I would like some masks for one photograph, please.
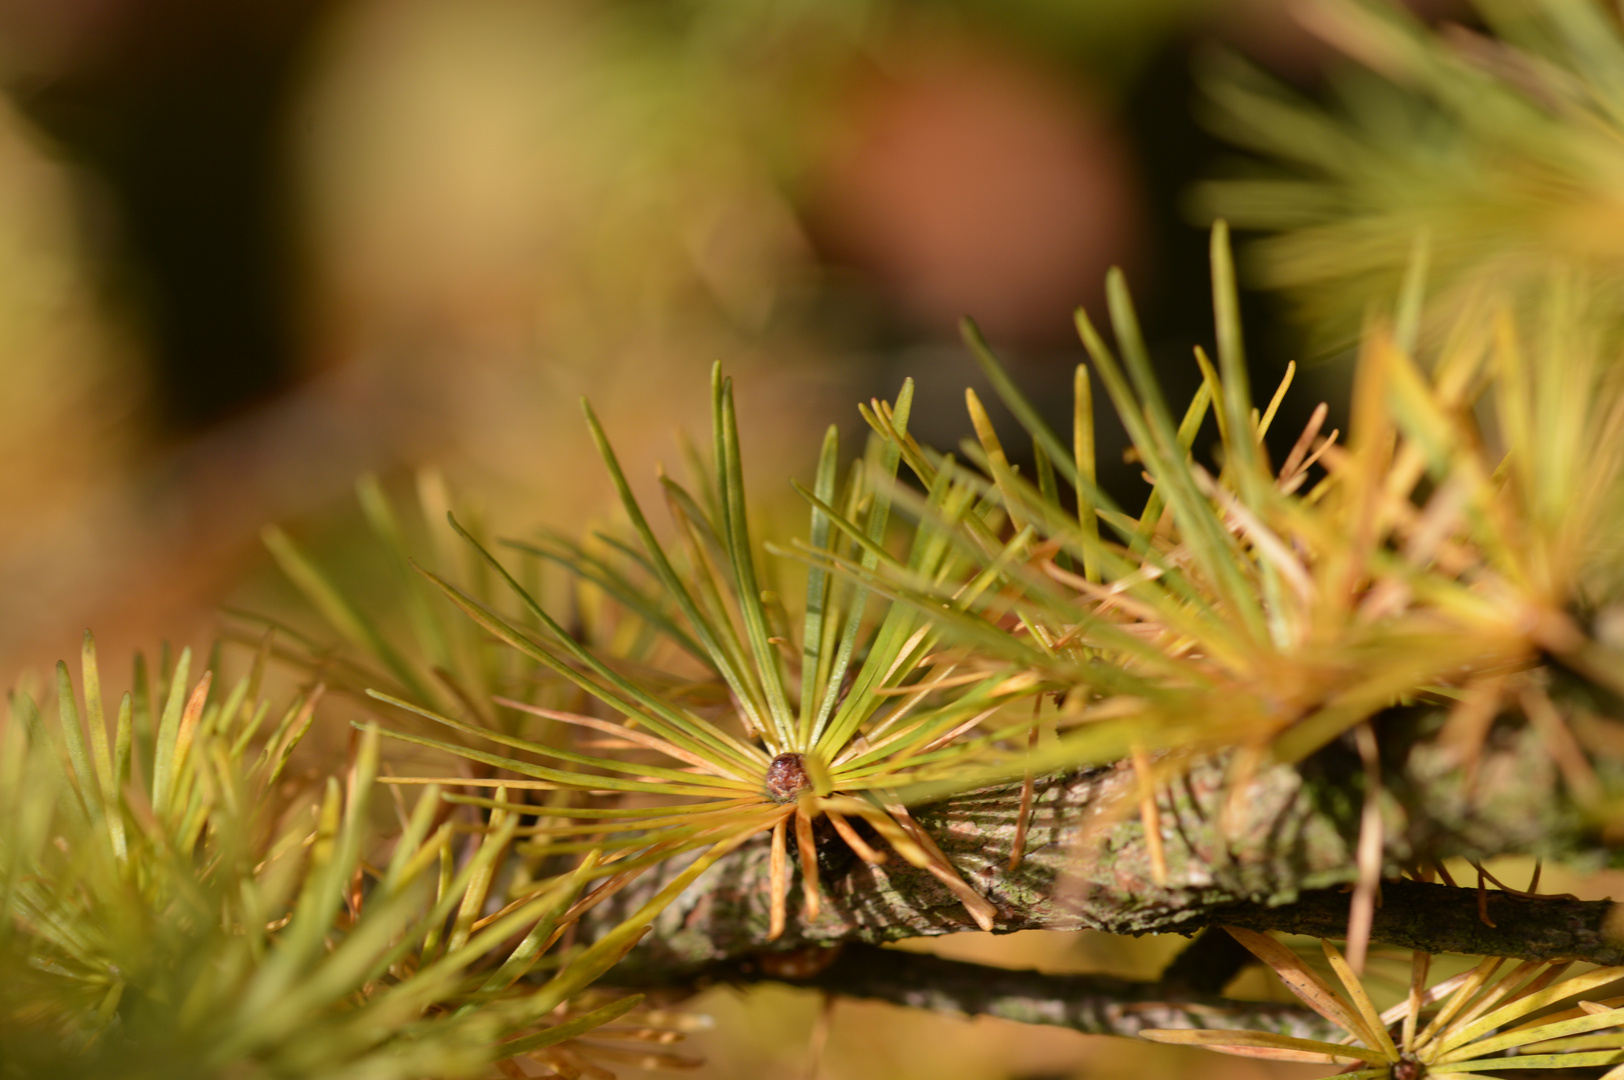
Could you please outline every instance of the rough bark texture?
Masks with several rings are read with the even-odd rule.
[[[1133,773],[1118,766],[1040,778],[1024,858],[1014,871],[1007,869],[1019,806],[1019,786],[987,788],[916,810],[915,815],[971,885],[996,905],[998,931],[1095,929],[1124,934],[1185,933],[1222,923],[1336,936],[1346,927],[1348,898],[1364,794],[1361,768],[1352,752],[1335,745],[1300,766],[1268,765],[1244,779],[1230,760],[1208,761],[1161,789],[1159,800],[1168,876],[1157,884],[1133,798]],[[663,913],[619,973],[627,983],[679,985],[762,953],[854,942],[870,944],[977,929],[958,902],[935,878],[896,859],[878,868],[853,860],[842,875],[823,882],[823,913],[812,921],[801,915],[801,883],[792,888],[790,925],[779,941],[768,943],[768,849],[763,837],[715,865]],[[1517,851],[1555,858],[1605,851],[1566,795],[1550,756],[1527,727],[1496,733],[1470,784],[1450,754],[1419,738],[1427,718],[1398,714],[1384,728],[1383,810],[1385,875],[1454,854],[1476,859]],[[1497,894],[1487,897],[1491,928],[1479,916],[1477,889],[1389,882],[1374,925],[1375,940],[1434,951],[1542,958],[1573,955],[1608,964],[1624,958],[1604,929],[1611,905]],[[617,920],[648,896],[662,879],[658,874],[617,896],[597,917]]]
[[[997,933],[1029,929],[1187,934],[1226,924],[1341,938],[1346,931],[1366,782],[1358,755],[1336,743],[1302,764],[1242,767],[1234,757],[1207,760],[1160,789],[1158,800],[1167,878],[1155,881],[1131,769],[1120,766],[1080,770],[1039,778],[1023,860],[1008,869],[1019,811],[1020,785],[990,787],[913,810],[961,875],[997,908]],[[895,858],[878,868],[851,858],[837,839],[830,842],[819,918],[804,918],[799,871],[791,891],[789,926],[777,941],[769,942],[769,848],[764,835],[715,864],[658,917],[647,936],[609,978],[625,986],[677,988],[768,979],[932,1010],[1055,1024],[1090,1033],[1133,1034],[1147,1027],[1243,1027],[1323,1038],[1323,1021],[1304,1008],[1235,1001],[1216,996],[1239,961],[1233,956],[1174,963],[1158,982],[1005,970],[876,948],[889,941],[978,929],[957,900],[934,877]],[[1614,904],[1399,880],[1404,872],[1454,855],[1476,860],[1513,852],[1599,865],[1618,860],[1618,848],[1576,807],[1549,750],[1526,724],[1496,727],[1472,772],[1435,742],[1436,716],[1396,709],[1381,721],[1382,902],[1373,920],[1373,941],[1434,952],[1624,964]],[[674,862],[631,886],[590,915],[585,931],[623,919],[681,867]]]
[[[938,1013],[994,1016],[1019,1022],[1060,1026],[1090,1034],[1134,1035],[1145,1029],[1207,1027],[1275,1032],[1301,1038],[1336,1039],[1344,1033],[1310,1010],[1294,1004],[1237,1001],[1160,981],[1146,981],[1094,974],[1059,974],[1003,969],[862,944],[849,944],[785,958],[782,954],[740,962],[728,970],[717,969],[714,978],[736,984],[763,981],[787,982],[844,996],[877,1000]]]

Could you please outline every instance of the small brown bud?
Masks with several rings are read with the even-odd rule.
[[[795,753],[785,753],[774,758],[767,770],[765,785],[767,793],[776,801],[783,803],[792,802],[804,791],[811,787],[811,782],[805,770],[802,755]]]

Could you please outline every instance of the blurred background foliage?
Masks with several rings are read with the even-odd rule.
[[[740,384],[742,434],[765,513],[811,471],[815,433],[832,420],[855,432],[854,402],[918,378],[915,433],[944,448],[968,433],[959,395],[979,378],[953,327],[971,313],[1036,398],[1064,411],[1077,344],[1070,309],[1102,305],[1105,267],[1125,266],[1171,400],[1187,400],[1199,379],[1188,348],[1212,337],[1204,214],[1220,209],[1252,227],[1290,230],[1358,217],[1359,200],[1415,194],[1411,216],[1358,220],[1361,289],[1386,290],[1410,246],[1413,216],[1464,205],[1447,185],[1407,190],[1411,157],[1442,152],[1416,138],[1415,115],[1447,115],[1344,60],[1271,0],[2,0],[0,18],[0,672],[70,656],[89,624],[111,658],[164,636],[205,645],[222,602],[300,620],[291,589],[268,568],[258,530],[280,520],[355,592],[391,590],[350,491],[357,473],[378,471],[390,488],[428,462],[485,505],[491,531],[580,527],[612,512],[574,401],[588,393],[627,462],[677,461],[676,430],[703,430],[705,370],[720,357]],[[1209,1076],[1300,1076],[1298,1071],[983,1020],[971,1024],[844,1001],[834,1007],[822,1077],[1107,1077],[1188,1068]],[[776,1075],[796,1068],[820,1022],[816,996],[773,989],[744,997],[716,990],[699,1004],[723,1021],[705,1043],[708,1077]],[[965,935],[942,950],[1002,963],[1150,975],[1180,943]],[[1334,257],[1348,237],[1308,231],[1254,250],[1256,282],[1325,288],[1292,309],[1326,325],[1359,317],[1365,295],[1328,314],[1323,299],[1342,279],[1289,260]],[[1220,133],[1297,164],[1296,205],[1271,200],[1265,186],[1192,189],[1237,152],[1196,119],[1195,56],[1214,76],[1201,112]],[[1243,298],[1258,385],[1273,386],[1303,340],[1287,309],[1260,290]],[[1286,110],[1323,135],[1353,112],[1367,123],[1348,160],[1312,156],[1330,143],[1256,138],[1258,111],[1289,97]],[[1342,413],[1337,335],[1315,341],[1325,357],[1275,427],[1290,439],[1320,396]],[[1412,69],[1451,93],[1472,76],[1430,46],[1408,55]],[[1124,434],[1101,427],[1106,486],[1132,491],[1138,468],[1119,461]],[[1422,20],[1486,21],[1459,2],[1412,3]],[[1471,259],[1434,236],[1445,269]],[[1514,25],[1510,0],[1480,10]],[[1388,185],[1366,183],[1384,161]]]
[[[1256,280],[1289,296],[1302,323],[1313,328],[1314,347],[1333,351],[1352,342],[1371,305],[1388,303],[1418,235],[1430,242],[1428,328],[1436,340],[1443,324],[1475,299],[1493,295],[1523,307],[1553,269],[1575,270],[1598,285],[1603,321],[1616,322],[1621,310],[1620,180],[1624,177],[1624,36],[1613,14],[1592,3],[1476,0],[1471,23],[1434,28],[1400,8],[1334,0],[1303,9],[1317,34],[1362,64],[1336,70],[1319,95],[1304,95],[1252,65],[1221,56],[1204,65],[1208,102],[1202,110],[1215,130],[1264,159],[1236,162],[1192,193],[1198,212],[1271,233],[1253,247]]]
[[[1126,264],[1182,378],[1190,341],[1208,335],[1202,231],[1180,218],[1176,200],[1216,145],[1190,120],[1190,43],[1219,34],[1301,71],[1303,41],[1274,3],[840,0],[823,3],[355,0],[55,3],[15,0],[0,7],[0,251],[8,282],[0,303],[0,441],[0,662],[9,670],[63,656],[90,623],[114,651],[167,634],[206,634],[210,611],[261,559],[254,534],[264,521],[331,516],[358,472],[437,462],[516,522],[576,523],[605,506],[596,472],[574,467],[587,446],[572,403],[589,392],[633,460],[671,455],[670,433],[701,415],[700,372],[722,357],[757,407],[741,421],[761,476],[810,466],[795,432],[855,419],[850,404],[916,374],[944,429],[919,434],[949,446],[963,433],[957,396],[970,369],[951,327],[971,312],[1032,381],[1061,385],[1077,353],[1069,309],[1098,298],[1105,267]]]

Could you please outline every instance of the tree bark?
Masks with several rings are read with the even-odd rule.
[[[1029,929],[1187,934],[1222,924],[1335,937],[1345,933],[1365,789],[1363,768],[1351,749],[1337,743],[1300,765],[1271,764],[1245,771],[1233,755],[1204,761],[1157,791],[1167,880],[1156,881],[1131,769],[1121,765],[1081,769],[1038,779],[1024,858],[1008,869],[1020,801],[1018,784],[988,787],[913,810],[968,883],[997,907],[997,933]],[[717,863],[657,918],[646,938],[610,976],[610,982],[639,987],[689,987],[716,979],[778,978],[840,993],[1122,1034],[1141,1028],[1151,1002],[1167,1007],[1156,1026],[1237,1026],[1243,1022],[1306,1033],[1314,1022],[1295,1009],[1247,1020],[1241,1013],[1256,1006],[1196,994],[1177,980],[1154,983],[1005,971],[867,948],[887,942],[978,929],[953,896],[930,875],[894,858],[878,868],[853,860],[843,874],[823,880],[820,917],[804,918],[800,878],[791,890],[789,927],[777,941],[768,942],[769,852],[764,836]],[[1609,928],[1613,904],[1399,880],[1404,872],[1455,855],[1477,860],[1508,853],[1614,861],[1618,853],[1575,805],[1549,752],[1528,726],[1492,733],[1472,776],[1434,739],[1436,716],[1402,709],[1382,718],[1382,788],[1371,794],[1381,812],[1384,885],[1372,929],[1373,941],[1428,951],[1538,959],[1572,957],[1603,964],[1624,963],[1624,949]],[[681,867],[674,862],[634,884],[591,913],[585,931],[623,919]]]
[[[996,1017],[1027,1023],[1060,1026],[1088,1034],[1131,1036],[1148,1029],[1204,1027],[1275,1032],[1299,1038],[1334,1040],[1344,1033],[1308,1008],[1292,1003],[1238,1001],[1158,981],[1136,980],[1097,974],[1059,974],[1006,969],[855,943],[821,950],[818,959],[804,958],[802,966],[773,963],[770,958],[744,961],[716,979],[736,984],[769,981],[784,982],[841,996],[862,998],[945,1014]]]

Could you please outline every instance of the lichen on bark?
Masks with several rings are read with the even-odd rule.
[[[1024,857],[1013,871],[1008,866],[1020,801],[1018,784],[989,787],[915,809],[915,816],[971,885],[997,907],[996,931],[1095,929],[1121,934],[1188,933],[1219,923],[1333,934],[1346,925],[1347,896],[1336,890],[1354,881],[1362,789],[1350,780],[1358,768],[1346,749],[1334,746],[1298,766],[1280,764],[1254,769],[1239,788],[1229,754],[1204,760],[1158,791],[1167,880],[1157,882],[1136,803],[1136,778],[1126,765],[1079,769],[1037,779]],[[894,858],[878,868],[853,860],[844,874],[824,882],[822,912],[810,921],[799,912],[799,884],[790,902],[795,913],[781,939],[768,945],[770,854],[766,842],[755,842],[714,865],[661,914],[614,978],[628,983],[678,985],[765,952],[857,942],[875,944],[977,929],[956,899],[930,875]],[[1617,850],[1595,845],[1596,831],[1575,806],[1535,732],[1526,725],[1497,730],[1470,777],[1430,735],[1434,718],[1424,712],[1397,709],[1383,720],[1385,752],[1381,791],[1384,874],[1394,880],[1407,868],[1457,855],[1478,859],[1511,852],[1563,857],[1583,850],[1616,860]],[[1542,919],[1543,932],[1495,933],[1478,919],[1477,892],[1416,884],[1390,885],[1393,897],[1430,889],[1424,900],[1384,907],[1374,927],[1375,940],[1428,949],[1519,956],[1581,955],[1607,963],[1617,951],[1602,932],[1608,906],[1494,895],[1492,911],[1506,911],[1507,925],[1529,922],[1511,917],[1518,905]],[[682,868],[673,861],[595,910],[591,919],[610,926]]]

